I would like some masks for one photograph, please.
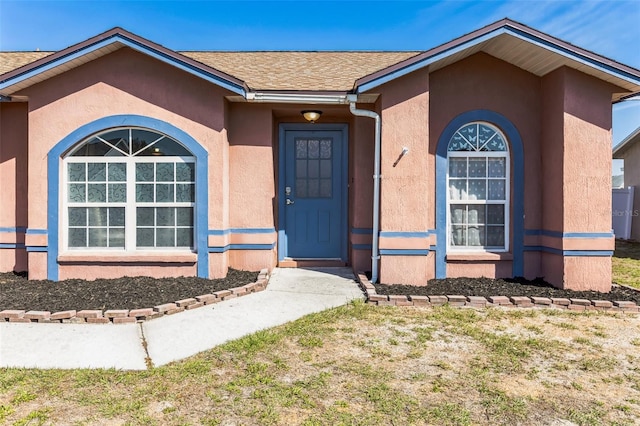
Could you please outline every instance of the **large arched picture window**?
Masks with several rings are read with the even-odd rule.
[[[101,132],[86,139],[72,148],[63,159],[62,176],[62,230],[63,248],[69,250],[108,250],[129,252],[143,250],[194,250],[195,184],[195,157],[179,142],[163,134],[143,128],[118,128]]]
[[[447,148],[448,171],[447,176],[447,207],[448,251],[508,251],[509,211],[509,185],[510,179],[508,142],[499,129],[485,122],[472,122],[460,127],[453,135],[449,141]]]

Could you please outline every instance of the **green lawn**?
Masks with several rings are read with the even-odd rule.
[[[640,242],[635,242],[616,240],[616,249],[612,261],[613,272],[612,277],[613,282],[630,286],[640,289]]]
[[[528,424],[631,425],[640,417],[640,316],[599,312],[579,313],[557,310],[452,309],[446,306],[432,309],[376,307],[356,302],[234,341],[180,362],[143,372],[92,370],[52,370],[0,369],[0,424],[13,425],[360,425],[501,425]]]

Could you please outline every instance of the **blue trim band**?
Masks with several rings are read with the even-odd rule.
[[[373,232],[372,228],[351,228],[351,234],[362,235],[371,235],[374,233]]]
[[[596,257],[609,257],[613,256],[614,252],[606,250],[564,250],[543,246],[525,246],[524,250],[529,252],[534,251],[544,252],[564,256],[587,257],[591,256]]]
[[[541,229],[529,229],[525,231],[525,235],[530,236],[547,236],[557,238],[610,238],[614,237],[614,234],[610,232],[608,233],[592,233],[584,232],[586,233],[576,232],[566,232],[553,231]]]
[[[209,253],[223,253],[229,250],[269,250],[273,249],[276,245],[275,241],[274,243],[270,244],[231,244],[221,247],[209,247],[208,250]]]
[[[217,236],[221,235],[238,234],[270,234],[276,232],[276,228],[231,228],[224,230],[209,230],[207,235],[213,235]]]
[[[424,256],[429,254],[430,249],[380,249],[380,255],[401,256]]]
[[[48,235],[48,231],[47,229],[43,229],[27,228],[26,230],[26,234],[31,235]]]
[[[27,227],[24,227],[20,226],[18,227],[0,227],[0,233],[24,233],[27,231]]]
[[[49,240],[52,244],[48,251],[47,266],[47,279],[57,282],[59,275],[57,260],[59,249],[59,210],[60,172],[61,158],[63,153],[90,135],[107,129],[119,127],[139,127],[146,128],[160,132],[180,142],[196,157],[196,227],[195,244],[197,252],[197,276],[203,278],[207,278],[209,273],[208,256],[208,152],[192,137],[187,133],[169,123],[150,117],[135,115],[115,115],[96,120],[80,127],[68,135],[59,142],[49,151],[47,161],[48,172],[47,214],[48,218]]]
[[[431,231],[432,230],[424,232],[416,232],[394,231],[382,231],[379,233],[380,237],[393,238],[426,238],[431,235],[435,234],[435,230]]]
[[[446,177],[448,169],[447,150],[448,144],[451,138],[458,129],[469,122],[482,121],[490,123],[500,128],[507,138],[509,143],[511,160],[513,165],[511,169],[511,179],[514,196],[511,201],[513,211],[511,221],[513,231],[511,235],[511,247],[513,255],[512,272],[513,277],[523,276],[524,271],[524,155],[522,139],[516,127],[502,114],[488,110],[472,110],[460,114],[451,120],[439,137],[436,152],[436,227],[437,231],[436,272],[436,278],[446,278],[447,225],[446,221],[447,199]]]
[[[25,244],[21,243],[0,243],[0,249],[24,249],[26,248]]]
[[[26,248],[27,252],[46,252],[50,253],[47,246],[27,246]]]

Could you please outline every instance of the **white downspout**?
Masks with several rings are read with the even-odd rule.
[[[374,162],[374,173],[373,177],[374,181],[373,208],[373,224],[372,247],[372,261],[371,282],[374,283],[378,282],[379,274],[379,261],[380,257],[379,250],[379,226],[380,204],[380,188],[381,140],[381,122],[380,115],[373,111],[356,108],[357,95],[349,95],[349,101],[350,111],[353,115],[373,118],[375,121],[375,139]]]

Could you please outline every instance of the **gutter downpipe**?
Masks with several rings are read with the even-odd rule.
[[[348,95],[350,111],[353,115],[373,118],[375,121],[375,140],[374,163],[374,173],[373,177],[374,181],[373,208],[372,255],[372,273],[371,282],[374,283],[378,282],[380,253],[379,252],[379,227],[380,205],[380,181],[381,177],[380,173],[381,155],[381,122],[380,115],[373,111],[356,108],[357,95]]]

